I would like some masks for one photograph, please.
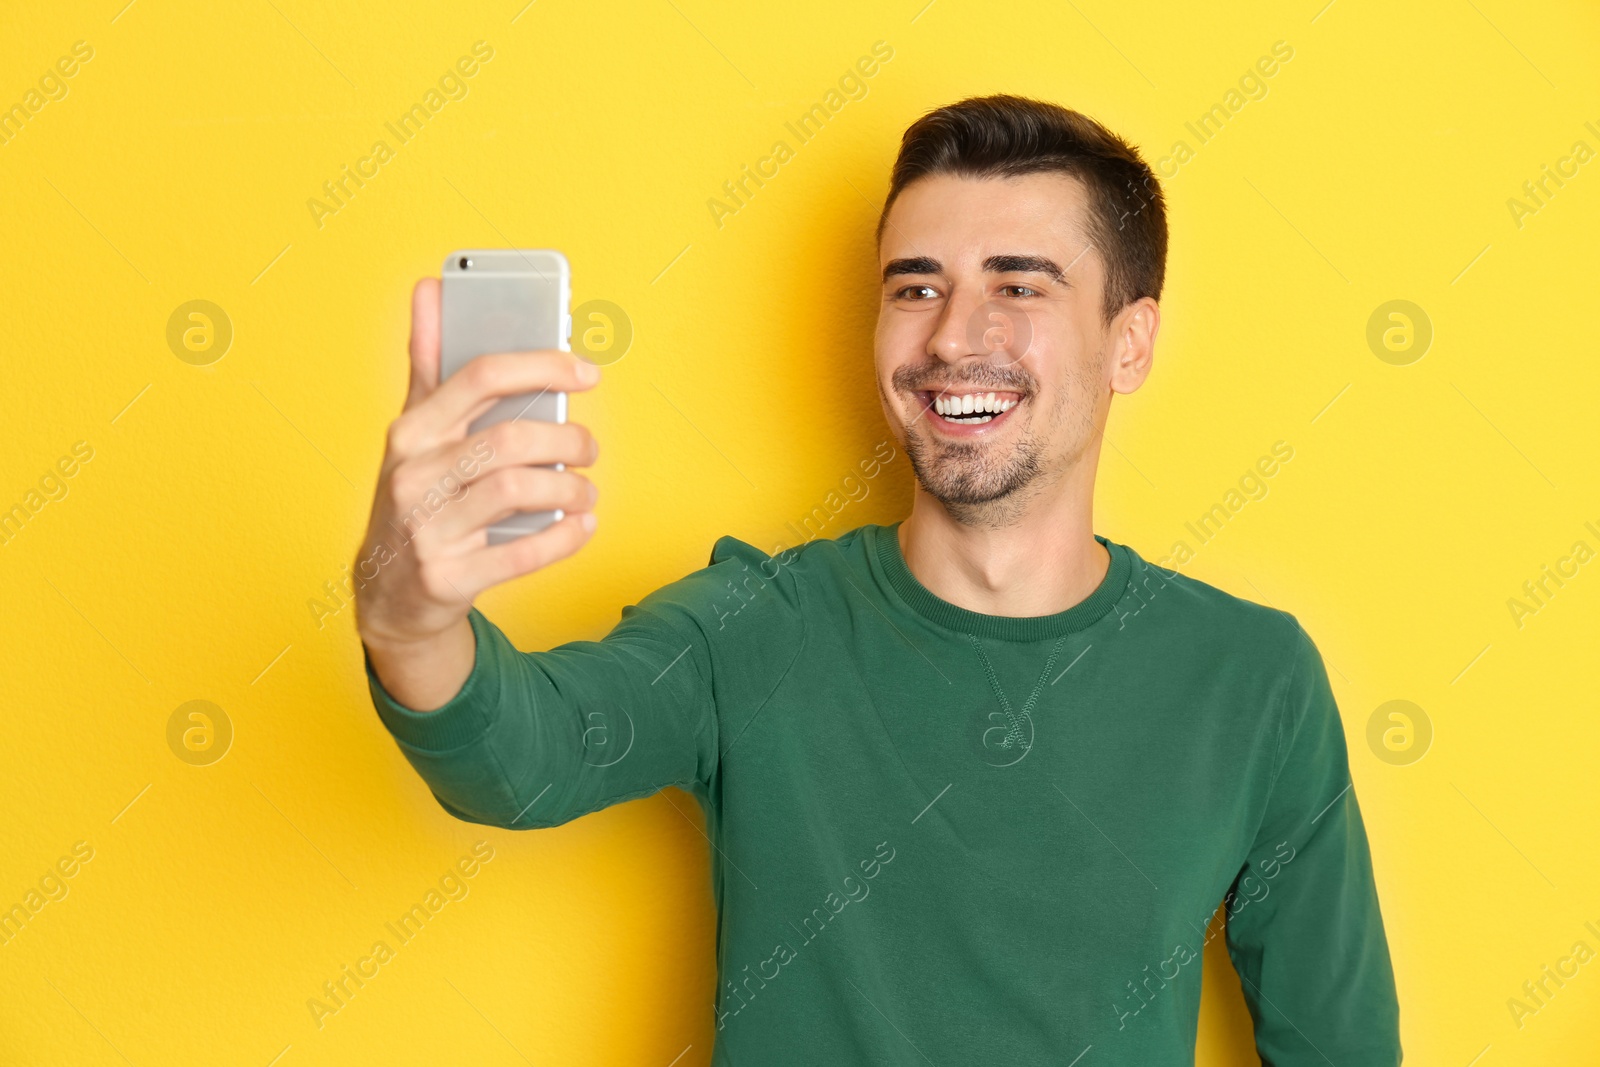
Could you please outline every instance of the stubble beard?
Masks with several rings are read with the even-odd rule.
[[[905,427],[904,450],[920,487],[940,502],[954,520],[966,526],[996,529],[1018,524],[1032,501],[1062,479],[1066,471],[1084,455],[1095,431],[1094,389],[1098,384],[1097,368],[1069,372],[1067,387],[1057,391],[1049,412],[1030,411],[1030,425],[1018,431],[1016,443],[1002,455],[993,442],[944,441],[933,428],[917,425],[918,421],[940,417],[930,409]],[[1058,469],[1047,462],[1045,442],[1033,426],[1062,427],[1069,421],[1076,421],[1076,446]],[[1073,396],[1089,402],[1080,412],[1068,410]],[[1030,393],[1027,404],[1036,403],[1038,393]],[[1096,368],[1104,356],[1103,351],[1095,359]]]
[[[993,443],[944,442],[934,438],[931,430],[914,426],[907,428],[905,451],[919,485],[942,504],[951,517],[963,525],[995,527],[1011,525],[1038,491],[1037,483],[1043,471],[1039,441],[1030,433],[1023,433],[1015,447],[1003,456],[997,456]]]

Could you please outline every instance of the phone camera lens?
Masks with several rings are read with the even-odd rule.
[[[467,257],[460,257],[458,264],[461,270],[465,270],[470,268],[473,262]]]

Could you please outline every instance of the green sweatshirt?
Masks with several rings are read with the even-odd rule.
[[[1396,993],[1362,818],[1349,776],[1345,738],[1321,657],[1295,618],[1150,564],[1127,546],[1096,536],[1111,556],[1106,578],[1086,600],[1056,615],[1020,618],[978,614],[939,599],[912,576],[899,549],[896,526],[868,525],[771,556],[729,536],[716,541],[709,565],[629,605],[606,637],[527,654],[474,608],[477,660],[460,693],[440,709],[420,714],[396,703],[367,666],[376,711],[445,810],[465,821],[515,829],[549,827],[673,784],[695,795],[705,812],[718,920],[714,1065],[1192,1065],[1205,943],[1223,930],[1254,1023],[1258,1053],[1269,1067],[1391,1067],[1401,1061]]]

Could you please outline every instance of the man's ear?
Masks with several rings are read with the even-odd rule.
[[[1110,388],[1115,392],[1127,394],[1135,391],[1143,384],[1152,366],[1154,345],[1160,326],[1160,307],[1154,299],[1145,296],[1124,307],[1114,318],[1111,330]]]

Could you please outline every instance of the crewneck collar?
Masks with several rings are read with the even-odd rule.
[[[930,621],[949,630],[1002,640],[1019,642],[1034,641],[1081,631],[1105,616],[1125,592],[1132,569],[1128,548],[1095,533],[1094,538],[1107,549],[1111,561],[1102,581],[1088,597],[1064,611],[1050,615],[1019,617],[990,615],[972,611],[941,599],[919,582],[906,564],[898,542],[899,523],[872,526],[877,557],[891,585],[910,608]]]

